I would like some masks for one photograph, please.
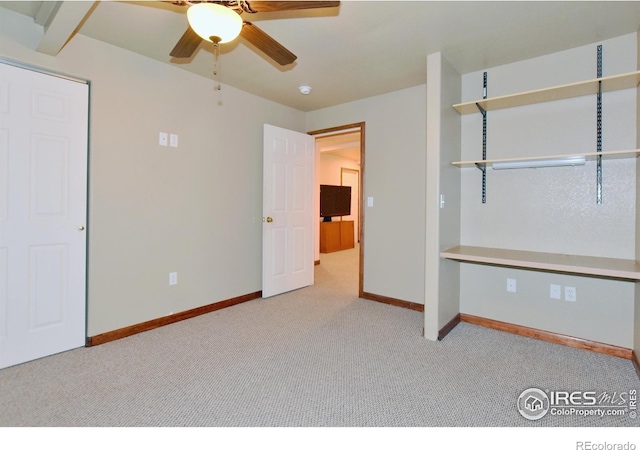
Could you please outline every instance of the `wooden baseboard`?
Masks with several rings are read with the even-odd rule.
[[[632,349],[625,348],[608,344],[596,342],[588,340],[523,326],[499,321],[466,314],[460,314],[460,321],[532,338],[576,348],[588,350],[612,356],[633,360],[634,358]]]
[[[455,317],[450,320],[439,332],[438,335],[438,339],[439,341],[443,340],[445,336],[459,324],[461,320],[461,315],[458,313]]]
[[[200,307],[141,323],[86,338],[86,347],[95,346],[130,336],[164,326],[173,323],[191,318],[235,305],[262,297],[262,291],[256,292]]]
[[[424,305],[407,301],[397,299],[379,295],[366,292],[362,292],[361,298],[400,307],[417,311],[424,312]]]
[[[637,374],[640,379],[640,361],[636,352],[634,351],[632,351],[632,361]]]
[[[320,260],[315,260],[314,263],[314,265],[320,265]]]

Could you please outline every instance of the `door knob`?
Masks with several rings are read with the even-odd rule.
[[[271,217],[266,217],[266,222],[269,223],[273,222],[273,218]]]
[[[79,225],[78,230],[83,231],[85,230],[85,227],[84,226],[80,226]]]

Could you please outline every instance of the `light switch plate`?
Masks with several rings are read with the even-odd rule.
[[[575,287],[570,287],[566,286],[565,289],[565,300],[568,301],[572,302],[576,302],[577,298],[577,294],[576,289]]]
[[[163,146],[167,146],[168,144],[168,134],[164,132],[160,132],[159,135],[159,145]]]

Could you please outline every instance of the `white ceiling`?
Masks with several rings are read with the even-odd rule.
[[[320,152],[334,155],[360,163],[360,131],[350,131],[316,137],[316,148],[320,150]]]
[[[310,111],[426,83],[426,55],[441,51],[459,72],[466,73],[562,50],[637,31],[640,27],[640,1],[532,2],[513,1],[371,1],[343,0],[339,8],[247,15],[242,18],[255,24],[298,56],[297,62],[284,68],[272,63],[240,38],[235,42],[223,45],[220,67],[220,82],[304,111]],[[129,2],[103,1],[96,4],[79,28],[79,33],[182,68],[212,78],[213,57],[211,48],[203,43],[190,60],[184,61],[170,58],[169,53],[188,26],[184,8],[165,2]],[[2,6],[35,18],[42,2],[0,2]],[[313,87],[310,95],[301,95],[297,87],[304,84]]]

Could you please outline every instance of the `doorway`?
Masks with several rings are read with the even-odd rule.
[[[354,240],[359,243],[358,268],[358,296],[363,297],[364,287],[364,212],[363,210],[365,162],[365,123],[361,122],[308,132],[308,134],[316,137],[316,160],[319,160],[320,152],[318,143],[322,141],[333,142],[336,152],[353,161],[357,161],[357,166],[345,167],[340,169],[339,175],[340,179],[340,184],[344,183],[353,184],[357,175],[358,195],[356,200],[357,206],[355,222],[357,223]],[[320,183],[316,182],[318,194]]]

